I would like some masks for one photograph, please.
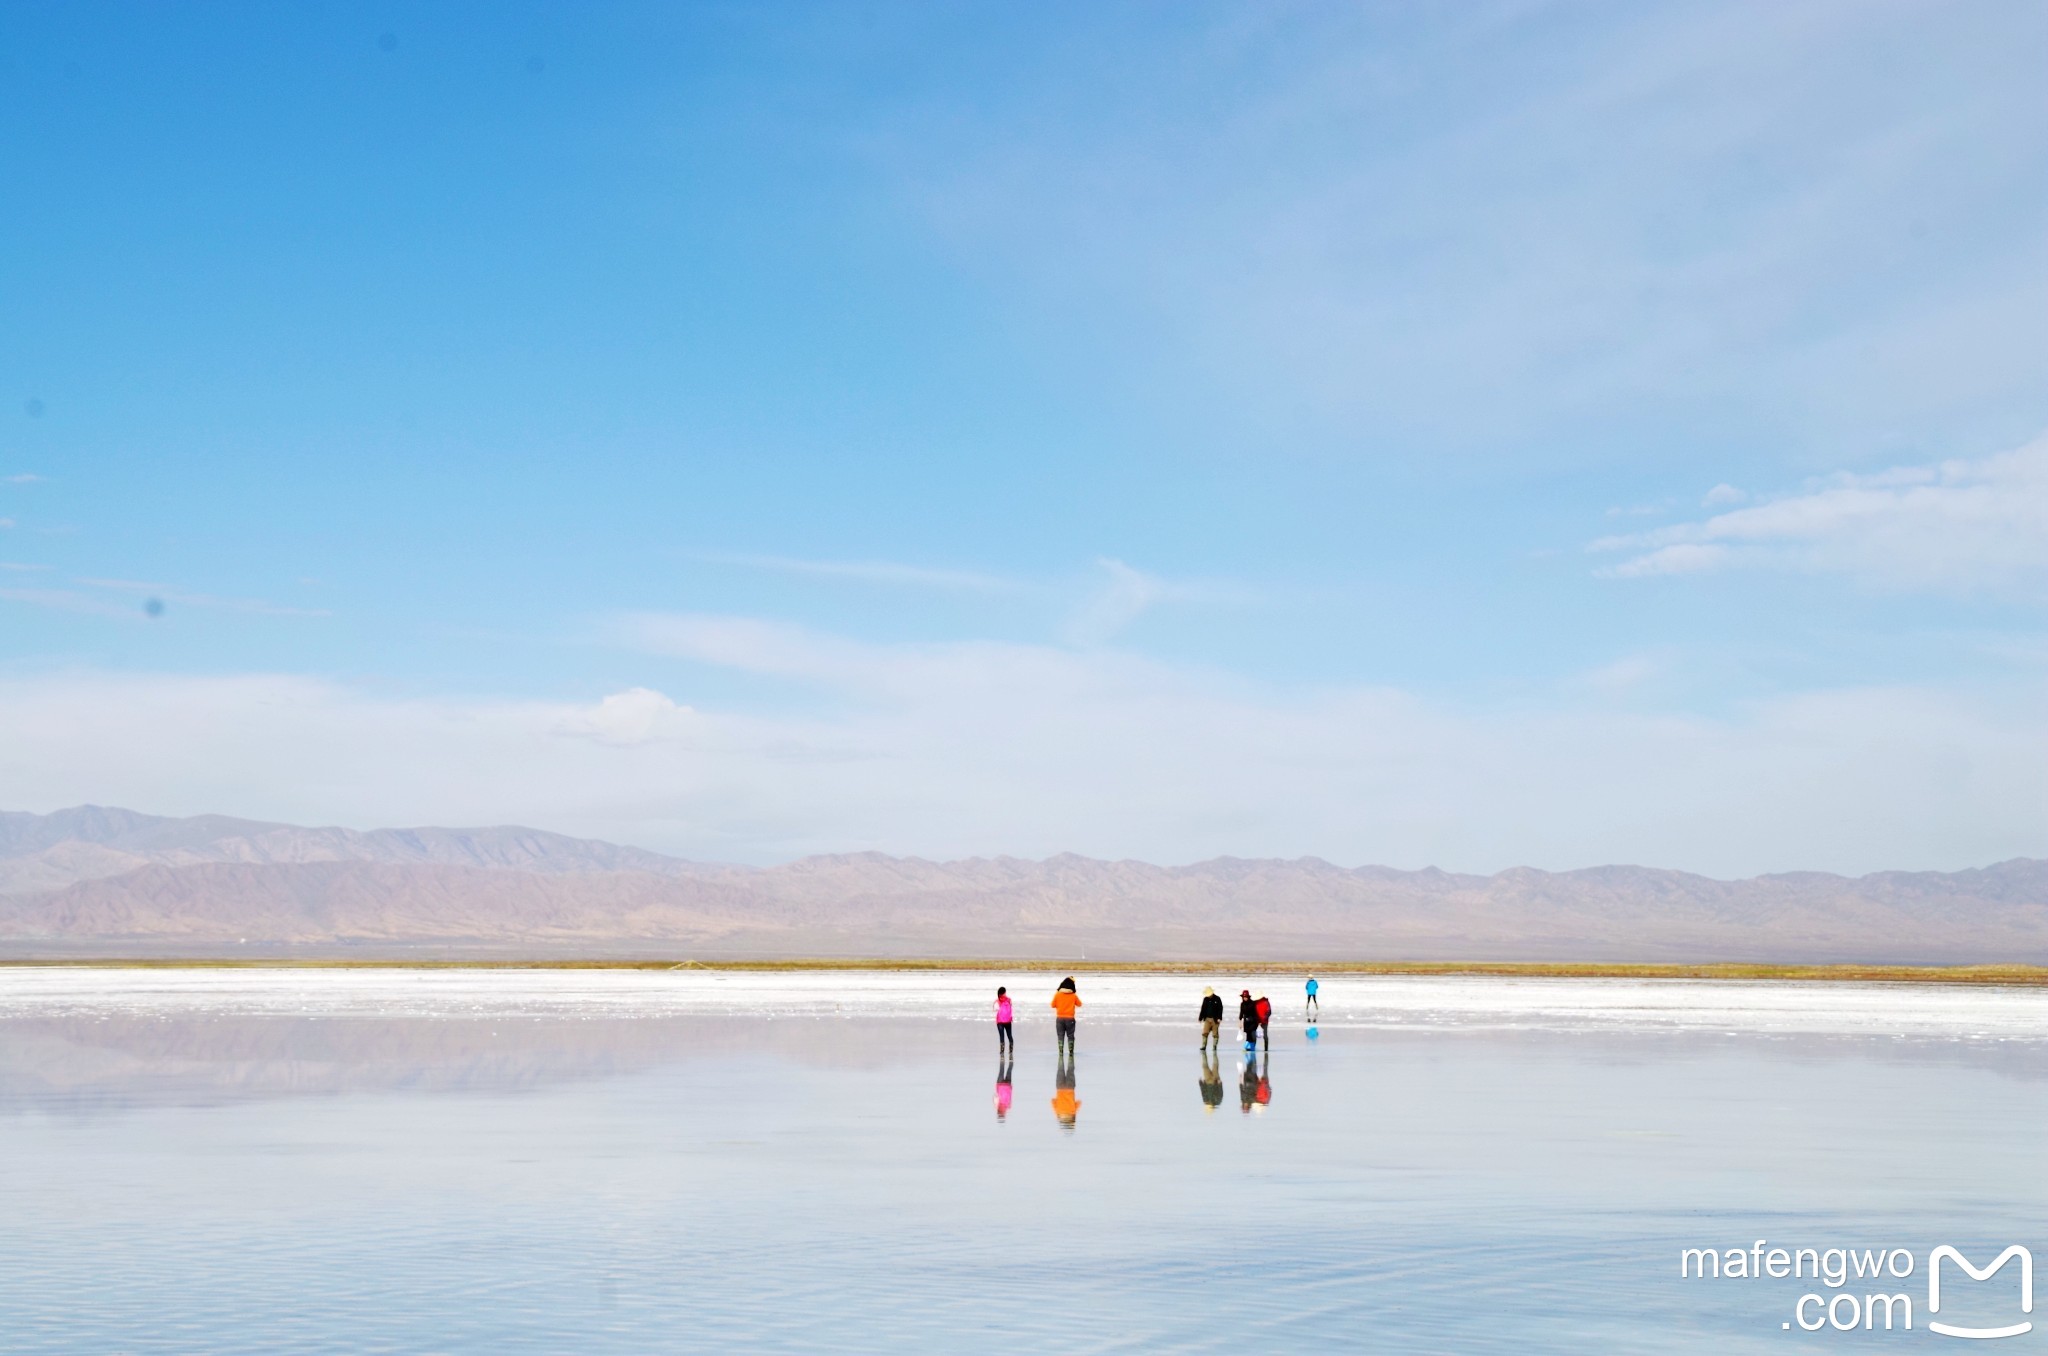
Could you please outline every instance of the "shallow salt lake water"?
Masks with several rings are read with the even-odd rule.
[[[1204,978],[1087,974],[1068,1128],[1046,1001],[1055,976],[656,972],[50,970],[0,968],[0,1351],[17,1352],[1199,1351],[1634,1352],[1794,1351],[1926,1345],[1927,1251],[1950,1242],[1982,1264],[2009,1243],[2048,1244],[2048,994],[2011,988],[1472,979],[1327,978],[1314,1039],[1303,1024],[1299,982],[1261,981],[1279,1008],[1270,1053],[1248,1062],[1233,1044],[1206,1069],[1191,1020]],[[1679,1278],[1682,1247],[1745,1248],[1906,1249],[1917,1269],[1877,1288],[1912,1297],[1915,1331],[1788,1329],[1801,1294],[1868,1294],[1862,1280]],[[1981,1286],[1948,1275],[1941,1319],[2006,1323],[2018,1310],[2011,1269]],[[986,1000],[1011,979],[1021,1019],[1005,1117]],[[2028,1350],[2048,1340],[2037,1330],[1992,1349]]]

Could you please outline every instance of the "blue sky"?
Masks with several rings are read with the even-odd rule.
[[[37,810],[83,801],[350,824],[519,821],[733,861],[841,850],[1200,858],[1229,852],[1481,869],[1642,861],[1708,872],[1952,867],[2048,852],[2048,177],[2047,14],[2034,4],[1858,4],[1087,5],[10,5],[0,23],[0,642],[0,803]]]

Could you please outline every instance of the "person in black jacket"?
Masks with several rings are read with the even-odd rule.
[[[1214,1046],[1220,1054],[1220,1025],[1223,1015],[1222,1001],[1216,994],[1212,986],[1206,989],[1198,1013],[1201,1033],[1201,1048],[1206,1052]]]
[[[1249,990],[1243,990],[1241,996],[1238,1019],[1243,1031],[1247,1050],[1256,1050],[1260,1020],[1256,1005]]]

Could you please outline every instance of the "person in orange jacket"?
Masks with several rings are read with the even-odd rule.
[[[1076,1013],[1082,1005],[1071,976],[1063,980],[1051,999],[1050,1005],[1056,1015],[1056,1047],[1070,1053],[1074,1050],[1076,1029]]]

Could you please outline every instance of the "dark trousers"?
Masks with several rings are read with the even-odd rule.
[[[1070,1048],[1074,1045],[1076,1028],[1076,1018],[1056,1018],[1056,1045]]]
[[[1014,1049],[1014,1041],[1012,1028],[1013,1024],[1009,1022],[998,1022],[997,1027],[999,1038],[999,1049]]]

